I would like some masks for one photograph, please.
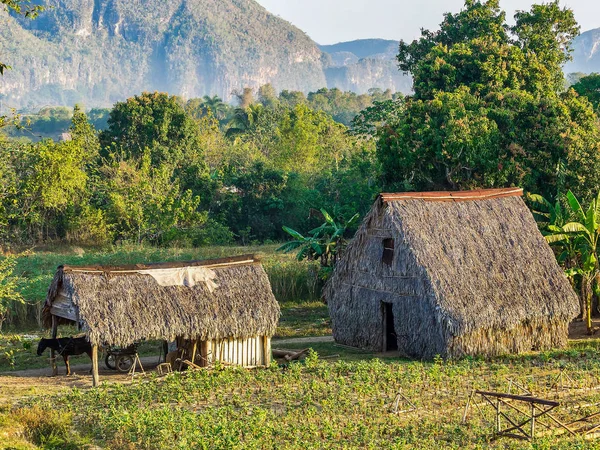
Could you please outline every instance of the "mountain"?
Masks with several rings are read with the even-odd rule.
[[[600,72],[600,27],[583,33],[574,40],[573,47],[573,60],[565,66],[565,73],[581,72],[585,73]]]
[[[71,105],[78,102],[89,106],[107,106],[143,91],[162,90],[188,98],[217,94],[227,100],[232,98],[232,91],[271,83],[279,90],[315,91],[325,86],[364,92],[373,87],[385,89],[403,85],[386,49],[389,41],[372,40],[338,44],[324,51],[303,32],[284,20],[273,15],[253,0],[43,0],[48,9],[35,20],[12,17],[0,9],[0,58],[13,67],[0,80],[0,96],[6,105],[20,107],[44,104]],[[348,60],[340,57],[338,48],[348,48]]]
[[[325,68],[325,73],[328,88],[336,87],[342,90],[360,93],[366,93],[370,88],[377,87],[398,92],[409,93],[413,85],[410,77],[399,72],[397,65],[396,58],[398,51],[399,41],[376,39],[364,39],[330,45],[321,45],[320,49],[329,55],[330,59]]]
[[[87,105],[107,105],[144,90],[163,90],[189,97],[216,94],[229,99],[233,90],[270,83],[291,90],[315,90],[326,85],[321,50],[307,35],[287,22],[269,13],[256,2],[249,0],[49,0],[44,3],[52,7],[33,20],[8,17],[5,12],[0,13],[0,54],[13,68],[0,82],[0,92],[7,97],[6,103],[68,103],[81,100]]]
[[[379,39],[362,39],[330,45],[321,45],[320,48],[325,52],[330,54],[343,53],[351,53],[360,59],[365,58],[379,58],[394,59],[398,53],[399,41]]]
[[[382,44],[359,42],[338,45],[349,49],[349,61],[341,61],[335,50],[331,56],[325,52],[303,32],[284,20],[273,15],[253,0],[45,0],[44,4],[50,7],[35,20],[12,17],[0,10],[0,57],[13,67],[0,81],[0,96],[6,105],[18,107],[46,104],[71,105],[78,102],[90,106],[107,106],[143,91],[166,91],[188,98],[215,95],[231,100],[233,90],[271,83],[279,90],[315,91],[325,86],[364,92],[373,87],[394,88],[397,83],[387,59],[377,62]]]

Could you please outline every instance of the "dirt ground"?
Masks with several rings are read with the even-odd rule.
[[[0,373],[0,407],[4,404],[12,404],[18,399],[22,399],[31,396],[36,396],[50,394],[73,388],[85,389],[92,386],[92,378],[90,373],[91,363],[85,364],[71,365],[72,375],[66,377],[64,364],[58,364],[58,376],[52,376],[52,371],[50,367],[38,369],[34,369],[6,372]],[[121,383],[132,383],[132,378],[126,374],[107,369],[100,363],[99,373],[100,382]],[[140,358],[145,371],[152,371],[157,365],[157,356]]]
[[[600,338],[600,319],[596,318],[592,322],[592,327],[595,331],[594,335],[587,335],[587,329],[586,322],[582,320],[576,320],[572,322],[569,326],[569,339],[574,340],[579,340],[596,339]]]

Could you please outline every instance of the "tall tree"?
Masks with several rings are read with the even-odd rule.
[[[463,10],[455,14],[446,14],[439,30],[434,32],[423,30],[421,38],[410,43],[401,42],[398,58],[400,69],[412,72],[415,93],[382,118],[376,132],[378,153],[389,188],[412,190],[457,189],[518,185],[547,196],[555,194],[558,180],[577,187],[577,194],[588,196],[596,189],[597,178],[595,174],[600,168],[600,135],[592,107],[586,99],[564,91],[562,66],[569,56],[570,44],[578,29],[571,10],[560,7],[558,1],[532,7],[531,11],[519,11],[515,17],[515,25],[509,27],[497,0],[467,0]]]
[[[184,109],[180,98],[163,93],[154,93],[144,93],[116,104],[110,114],[108,121],[108,129],[100,134],[103,156],[119,154],[125,158],[139,159],[149,152],[151,162],[154,168],[166,163],[173,167],[175,176],[180,179],[183,189],[191,189],[197,196],[205,189],[208,174],[204,158],[204,149],[202,148],[198,125]]]
[[[584,76],[579,79],[578,82],[572,85],[572,89],[576,91],[580,95],[586,97],[592,104],[597,112],[600,111],[600,74],[595,73],[588,76]]]

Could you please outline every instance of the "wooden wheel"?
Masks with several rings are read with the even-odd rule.
[[[119,372],[126,373],[130,370],[133,365],[134,361],[134,357],[131,355],[120,355],[116,360],[116,367]]]

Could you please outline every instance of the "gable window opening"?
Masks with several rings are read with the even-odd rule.
[[[392,265],[394,254],[394,239],[390,238],[383,240],[383,248],[382,261],[384,265],[390,266]]]

